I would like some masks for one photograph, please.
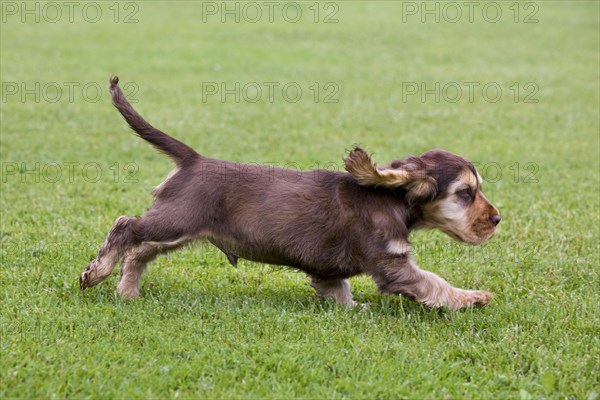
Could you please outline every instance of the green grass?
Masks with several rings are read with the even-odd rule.
[[[75,22],[24,23],[10,15],[1,27],[1,77],[5,99],[1,103],[2,212],[1,235],[0,397],[5,398],[453,398],[564,398],[599,399],[599,325],[599,7],[597,2],[538,2],[537,24],[514,23],[510,3],[502,3],[505,18],[492,25],[476,14],[475,23],[421,23],[418,15],[403,23],[401,3],[360,1],[339,3],[338,24],[312,23],[311,3],[302,3],[307,17],[294,25],[277,17],[274,23],[220,23],[217,16],[202,24],[202,3],[139,2],[138,24],[114,24],[109,3],[102,3],[104,17],[94,25],[75,14]],[[136,107],[153,123],[209,156],[238,161],[294,163],[304,169],[339,161],[354,142],[366,146],[380,163],[438,147],[457,152],[486,167],[486,196],[500,208],[503,218],[497,237],[482,247],[465,247],[436,232],[418,232],[412,239],[419,264],[445,277],[456,286],[489,290],[496,295],[489,307],[453,313],[429,310],[407,300],[379,294],[369,278],[351,279],[356,300],[370,304],[369,310],[347,309],[316,299],[303,274],[245,262],[235,269],[212,247],[203,244],[156,260],[143,277],[142,298],[126,303],[115,295],[116,275],[94,289],[80,293],[76,278],[94,255],[117,215],[142,215],[151,202],[150,190],[172,169],[169,160],[130,133],[110,102],[106,88],[109,74],[117,72],[123,81],[138,84]],[[277,96],[273,102],[202,100],[202,83],[298,82],[304,90],[302,100],[292,104]],[[487,102],[476,90],[474,102],[422,101],[416,95],[403,102],[402,82],[434,83],[497,82],[504,91],[498,103]],[[59,102],[51,103],[52,89],[37,103],[32,96],[7,95],[7,82],[30,85],[56,82],[65,89]],[[79,89],[70,102],[64,82],[98,83],[103,89],[98,102],[87,102]],[[313,102],[310,84],[338,84],[337,103]],[[525,83],[537,84],[536,103],[525,103]],[[63,176],[55,180],[51,162],[60,164]],[[510,88],[516,81],[522,88],[516,102]],[[67,162],[77,163],[69,180]],[[123,173],[132,166],[134,183]],[[503,176],[495,180],[493,167],[499,167]],[[537,168],[531,177],[527,162]],[[103,173],[95,182],[96,168]]]

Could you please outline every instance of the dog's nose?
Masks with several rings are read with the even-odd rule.
[[[490,217],[491,222],[495,225],[498,225],[501,220],[501,216],[499,214],[495,214]]]

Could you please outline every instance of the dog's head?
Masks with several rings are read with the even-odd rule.
[[[409,207],[419,208],[422,212],[423,218],[422,225],[426,227],[437,228],[459,241],[475,244],[479,244],[492,237],[501,218],[497,209],[485,197],[481,189],[482,179],[472,164],[464,158],[444,150],[431,150],[418,157],[410,156],[401,160],[393,161],[387,168],[378,168],[365,151],[357,147],[351,151],[345,161],[345,169],[363,186],[378,186],[401,190]]]

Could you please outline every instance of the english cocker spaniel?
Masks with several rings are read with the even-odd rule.
[[[155,128],[133,109],[118,86],[118,77],[111,77],[110,90],[114,104],[132,129],[141,137],[173,160],[177,168],[154,191],[155,201],[144,217],[118,217],[95,258],[80,275],[81,290],[98,284],[109,276],[118,262],[122,263],[120,280],[117,291],[126,298],[138,297],[141,276],[148,263],[158,255],[177,249],[192,241],[207,240],[223,252],[234,266],[239,258],[265,263],[288,266],[306,272],[319,295],[330,297],[345,305],[355,305],[347,279],[358,274],[369,274],[381,292],[406,296],[431,307],[446,307],[453,310],[487,303],[492,299],[489,292],[456,288],[435,274],[418,268],[411,254],[410,231],[420,228],[438,228],[458,241],[478,244],[492,237],[501,218],[498,211],[485,197],[481,189],[482,179],[472,164],[464,158],[443,150],[435,150],[398,160],[383,168],[377,167],[367,152],[356,146],[345,159],[345,172],[322,170],[295,172],[269,166],[247,165],[213,159],[199,154],[190,147]]]

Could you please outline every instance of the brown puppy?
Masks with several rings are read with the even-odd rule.
[[[438,228],[459,241],[478,244],[492,237],[500,218],[498,210],[487,201],[481,190],[481,178],[471,163],[459,156],[443,150],[432,150],[418,157],[412,156],[393,162],[386,168],[378,168],[367,153],[359,148],[352,149],[345,161],[346,173],[320,170],[291,173],[287,170],[267,166],[243,165],[208,158],[150,125],[131,106],[118,86],[118,77],[109,80],[114,105],[137,134],[174,160],[176,168],[155,191],[155,202],[144,217],[118,217],[96,257],[79,277],[81,290],[96,285],[109,276],[118,262],[122,262],[118,292],[126,298],[138,296],[140,278],[147,264],[159,254],[173,250],[195,240],[208,240],[225,253],[233,265],[239,258],[297,268],[311,276],[313,286],[320,295],[333,297],[341,304],[354,305],[347,278],[363,273],[370,275],[382,292],[406,296],[429,306],[454,309],[487,304],[492,297],[488,292],[457,289],[433,273],[419,269],[410,254],[409,233],[415,228]]]

